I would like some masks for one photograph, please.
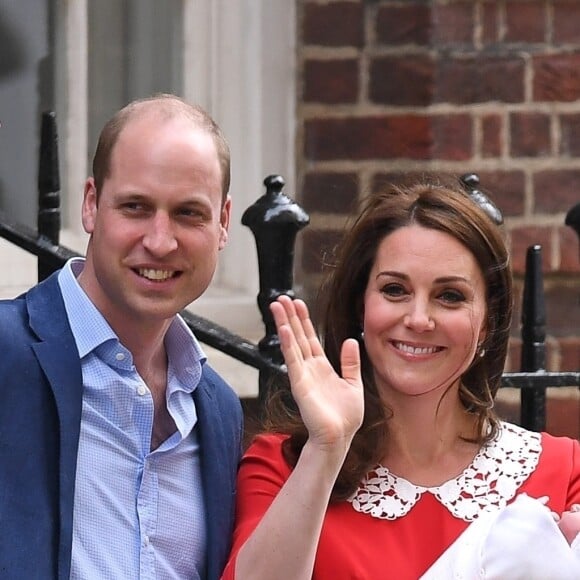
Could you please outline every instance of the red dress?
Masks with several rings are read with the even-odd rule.
[[[314,580],[375,580],[385,578],[417,580],[478,516],[481,511],[492,511],[505,506],[521,493],[537,498],[549,495],[548,506],[559,514],[574,503],[580,503],[580,442],[571,439],[533,433],[503,422],[499,439],[483,447],[469,467],[457,478],[435,488],[424,488],[397,477],[380,466],[369,474],[349,500],[331,503],[327,511],[318,547],[313,576]],[[254,441],[243,458],[238,477],[238,502],[232,555],[223,576],[225,580],[234,579],[235,555],[255,527],[290,474],[290,469],[281,455],[282,435],[259,435]]]

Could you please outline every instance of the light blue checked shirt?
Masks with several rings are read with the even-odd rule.
[[[83,382],[83,404],[75,489],[71,578],[89,580],[199,579],[204,577],[204,559],[206,542],[205,517],[196,425],[197,417],[192,392],[199,383],[204,356],[200,346],[179,316],[171,325],[165,340],[169,360],[167,395],[168,409],[178,430],[155,450],[150,452],[153,417],[153,400],[149,390],[133,365],[132,355],[119,341],[112,329],[75,280],[83,266],[84,260],[76,258],[66,263],[58,278],[68,317],[81,359]]]

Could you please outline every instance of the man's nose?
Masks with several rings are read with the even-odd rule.
[[[178,245],[171,219],[165,212],[157,212],[147,225],[147,230],[143,238],[143,246],[152,254],[156,256],[164,256],[177,249]]]

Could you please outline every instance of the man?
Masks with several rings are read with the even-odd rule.
[[[205,112],[169,94],[133,102],[112,117],[101,133],[93,164],[93,176],[86,181],[81,222],[90,236],[85,260],[70,260],[63,269],[15,300],[0,303],[0,579],[57,579],[219,578],[230,546],[237,466],[240,458],[242,419],[238,397],[206,363],[201,348],[177,313],[205,291],[215,271],[218,253],[226,244],[230,214],[228,146],[219,129]]]

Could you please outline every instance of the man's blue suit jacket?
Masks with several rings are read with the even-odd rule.
[[[82,403],[82,378],[80,360],[67,318],[56,275],[52,276],[15,300],[0,301],[0,579],[5,580],[69,580],[70,571],[75,475]],[[236,395],[206,363],[199,386],[193,393],[198,414],[202,477],[207,518],[207,578],[213,580],[219,577],[228,555],[233,525],[236,474],[241,452],[242,418],[240,402]]]

